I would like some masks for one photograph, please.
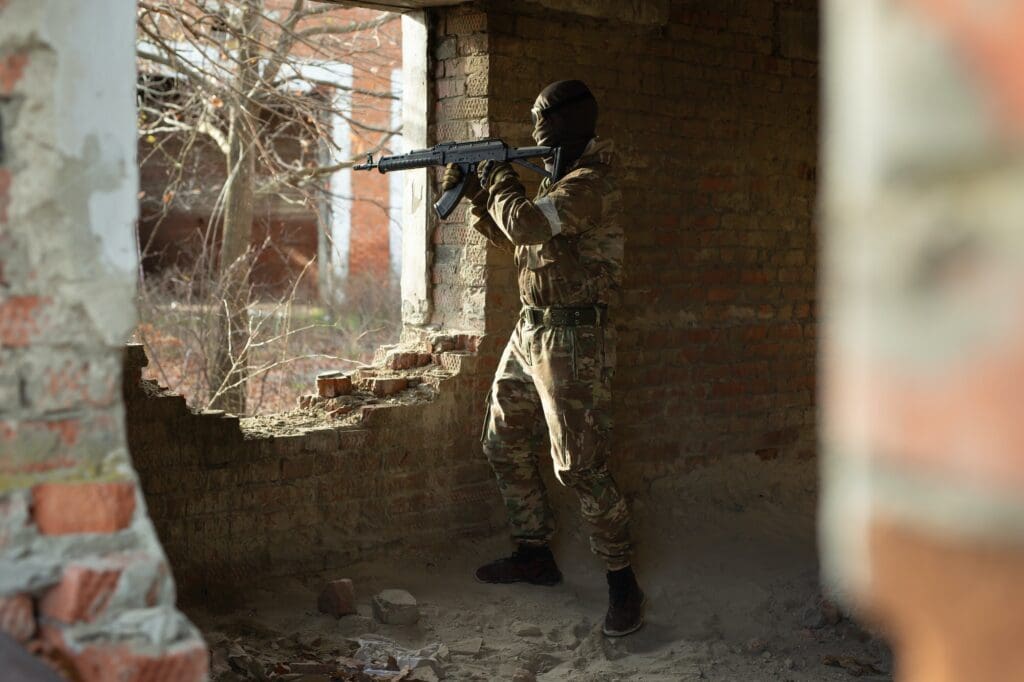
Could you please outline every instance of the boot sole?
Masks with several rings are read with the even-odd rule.
[[[635,633],[643,627],[646,622],[642,611],[639,622],[629,629],[620,631],[611,631],[602,626],[602,632],[605,636],[614,638],[626,636]],[[645,608],[647,601],[646,593],[641,603],[641,611]]]

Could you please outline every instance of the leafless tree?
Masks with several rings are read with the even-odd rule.
[[[209,275],[210,305],[216,307],[218,341],[207,372],[215,407],[244,413],[250,329],[248,307],[252,301],[249,274],[252,270],[254,205],[265,198],[304,204],[319,213],[330,195],[329,177],[355,160],[342,157],[331,127],[341,117],[361,140],[359,156],[383,148],[395,131],[389,129],[392,94],[390,88],[354,90],[349,69],[373,69],[374,54],[397,15],[381,13],[361,21],[351,21],[342,7],[304,0],[142,0],[138,3],[139,133],[148,151],[139,160],[143,164],[153,157],[172,170],[158,204],[163,212],[202,199],[214,206],[206,239],[217,247]],[[212,174],[202,167],[199,150],[213,147],[223,158],[222,173]]]

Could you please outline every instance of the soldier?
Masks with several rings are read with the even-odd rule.
[[[507,508],[516,551],[477,569],[476,579],[490,583],[524,582],[541,585],[555,585],[563,579],[549,546],[553,530],[552,516],[541,478],[537,452],[546,423],[556,478],[578,494],[583,517],[591,529],[591,547],[608,565],[609,606],[602,631],[609,636],[626,635],[642,627],[644,597],[630,565],[631,548],[627,506],[607,468],[611,426],[611,382],[615,366],[615,335],[607,314],[620,289],[623,247],[619,205],[621,196],[613,176],[613,143],[596,137],[597,102],[585,84],[576,80],[554,82],[540,93],[532,110],[536,144],[561,147],[560,159],[547,158],[544,165],[553,178],[544,180],[535,199],[531,202],[510,163],[482,163],[466,194],[472,200],[472,225],[498,247],[515,254],[522,313],[501,358],[490,393],[482,440],[484,451],[494,471]],[[447,167],[442,187],[453,188],[463,179],[458,165]]]

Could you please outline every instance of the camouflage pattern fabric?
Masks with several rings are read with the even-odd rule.
[[[590,527],[592,550],[604,559],[610,571],[630,564],[629,510],[607,468],[611,429],[611,383],[615,366],[614,328],[601,326],[543,326],[520,319],[504,351],[492,386],[482,437],[484,451],[494,471],[508,511],[514,540],[526,544],[546,544],[553,534],[553,521],[540,473],[539,456],[547,430],[555,474],[561,483],[574,489],[580,500],[583,518]],[[529,306],[585,306],[614,303],[619,288],[624,239],[619,220],[619,194],[611,174],[612,143],[594,140],[572,171],[556,183],[544,183],[534,202],[527,199],[515,173],[504,173],[489,190],[474,197],[474,226],[497,245],[515,253],[522,303]]]
[[[617,187],[612,169],[615,157],[613,142],[595,139],[572,169],[556,183],[543,182],[535,201],[529,201],[515,172],[504,173],[488,190],[481,191],[473,198],[472,225],[498,247],[514,254],[522,304],[532,306],[584,306],[596,303],[615,304],[620,284],[624,245],[620,216],[621,193]]]

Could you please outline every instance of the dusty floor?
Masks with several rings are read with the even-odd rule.
[[[618,640],[607,640],[598,631],[607,597],[600,568],[587,551],[585,539],[575,534],[562,538],[555,548],[567,580],[556,588],[481,585],[472,580],[472,567],[508,549],[502,538],[451,548],[442,556],[423,552],[352,567],[342,574],[282,582],[254,592],[244,611],[220,615],[198,610],[191,613],[215,649],[215,680],[274,678],[274,662],[327,661],[353,653],[356,639],[369,633],[414,649],[436,643],[446,644],[451,654],[443,663],[443,675],[451,680],[611,680],[818,681],[850,679],[888,680],[891,661],[887,648],[848,620],[819,607],[812,525],[807,514],[796,516],[766,504],[758,509],[738,507],[725,514],[690,514],[684,519],[663,513],[659,531],[640,547],[637,568],[648,597],[647,624],[640,633]],[[422,617],[416,626],[387,626],[372,620],[371,595],[385,588],[405,588],[418,598]],[[336,620],[317,612],[316,597],[324,581],[342,577],[355,579],[360,614]],[[261,660],[254,673],[230,669],[225,653],[240,646]],[[286,678],[314,682],[331,678],[310,665],[294,667]],[[314,671],[304,677],[293,674],[298,670]]]

